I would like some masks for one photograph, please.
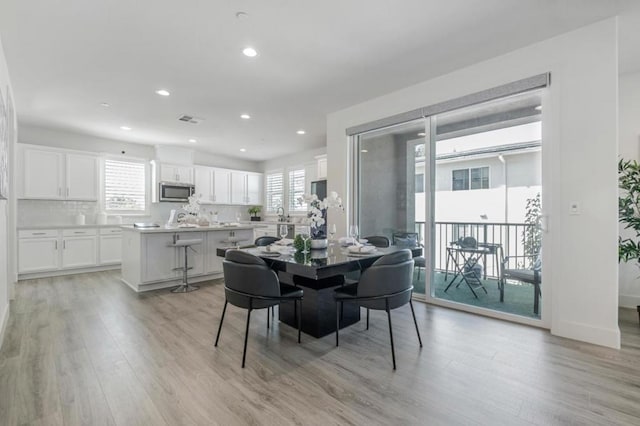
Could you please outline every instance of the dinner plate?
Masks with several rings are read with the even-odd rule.
[[[260,251],[259,254],[260,256],[273,257],[277,257],[281,255],[281,253],[273,251]]]
[[[378,251],[376,250],[372,250],[374,251],[366,252],[353,252],[349,251],[347,254],[348,256],[361,257],[369,256],[371,255],[378,254]]]

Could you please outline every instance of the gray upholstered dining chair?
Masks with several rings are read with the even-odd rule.
[[[363,273],[358,283],[344,286],[335,290],[336,310],[336,346],[339,346],[339,327],[341,307],[343,303],[356,303],[360,306],[367,308],[367,330],[369,322],[369,309],[387,311],[393,366],[395,371],[396,365],[393,335],[390,311],[405,305],[408,303],[410,306],[420,346],[422,348],[422,342],[411,299],[413,287],[413,273],[414,263],[410,249],[405,249],[381,257],[376,261]]]
[[[397,232],[393,234],[393,244],[399,247],[410,248],[418,247],[422,247],[419,241],[419,234],[414,232]],[[417,279],[420,280],[420,273],[421,269],[425,269],[425,275],[426,273],[426,259],[424,256],[414,257],[415,266],[418,270],[418,274]]]
[[[242,369],[245,365],[247,343],[251,314],[251,310],[268,308],[276,305],[283,301],[292,301],[297,304],[298,336],[298,343],[300,343],[301,331],[301,309],[303,294],[303,290],[291,285],[280,283],[276,274],[261,258],[239,250],[228,250],[223,265],[225,285],[225,302],[214,346],[217,347],[228,303],[247,310],[247,315],[242,362]]]
[[[500,285],[502,286],[501,297],[502,302],[506,280],[512,280],[532,284],[534,292],[534,298],[533,311],[536,316],[539,312],[539,300],[541,296],[542,274],[541,249],[538,253],[529,255],[505,256],[501,264],[501,270]],[[528,268],[523,267],[513,269],[507,268],[511,259],[526,259],[525,264],[528,262],[532,264]]]
[[[259,237],[255,240],[254,245],[259,247],[262,246],[267,246],[272,244],[280,240],[280,238],[271,236],[262,236],[260,237]]]
[[[366,239],[368,243],[376,247],[383,248],[389,247],[390,243],[389,239],[385,236],[371,236],[363,238]]]

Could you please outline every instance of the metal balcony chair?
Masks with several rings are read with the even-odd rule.
[[[355,303],[362,307],[367,308],[367,330],[369,323],[369,309],[387,311],[393,365],[394,371],[396,367],[394,344],[390,311],[405,305],[408,303],[410,306],[420,346],[422,348],[422,342],[411,299],[413,287],[413,272],[414,264],[411,251],[407,249],[385,255],[372,264],[362,275],[358,283],[344,286],[335,290],[336,310],[336,346],[339,346],[339,326],[342,303]]]
[[[501,266],[501,277],[500,282],[502,287],[501,292],[502,296],[504,293],[504,289],[507,279],[518,281],[530,284],[532,284],[534,289],[534,302],[533,311],[537,316],[539,312],[539,300],[541,296],[541,286],[542,282],[541,271],[542,267],[541,262],[541,252],[536,254],[513,256],[508,256],[503,259]],[[513,269],[507,268],[510,259],[520,259],[534,260],[530,268]]]
[[[280,283],[275,272],[260,258],[245,252],[237,250],[227,250],[223,265],[225,285],[225,302],[214,346],[217,346],[228,303],[247,310],[247,315],[242,362],[242,369],[245,365],[247,343],[251,314],[251,310],[268,308],[276,305],[283,301],[292,301],[297,304],[298,342],[300,344],[301,332],[301,306],[303,295],[303,290],[291,285]],[[270,317],[267,312],[267,323]]]

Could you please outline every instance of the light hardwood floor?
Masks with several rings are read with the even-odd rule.
[[[416,312],[425,347],[420,351],[408,306],[392,312],[399,369],[392,371],[385,312],[372,312],[370,330],[365,332],[363,322],[341,332],[341,346],[336,349],[333,335],[317,340],[304,335],[301,345],[296,344],[296,330],[282,324],[266,329],[266,310],[256,311],[252,317],[246,369],[240,368],[246,311],[229,306],[218,349],[212,346],[223,304],[223,290],[220,280],[189,294],[172,294],[164,290],[138,296],[118,280],[118,271],[19,282],[0,356],[0,425],[40,424],[131,425],[340,424],[466,424],[510,425],[529,424],[640,424],[640,332],[636,311],[621,310],[622,349],[618,351],[555,337],[542,330],[416,303]]]

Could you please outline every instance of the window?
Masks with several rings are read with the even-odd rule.
[[[142,213],[146,212],[147,205],[146,186],[146,164],[142,162],[124,161],[105,159],[104,164],[104,205],[105,211],[115,213],[123,213],[127,212]]]
[[[284,201],[283,172],[274,172],[272,173],[268,173],[266,177],[266,213],[275,213],[279,207],[284,207]]]
[[[415,193],[424,193],[424,173],[420,173],[415,175]]]
[[[481,168],[460,169],[452,171],[452,191],[458,191],[460,190],[489,189],[489,167],[479,167]]]
[[[303,197],[305,193],[305,171],[304,167],[299,169],[295,169],[289,170],[288,191],[289,213],[300,212],[307,212],[307,207],[306,203],[300,203],[299,198]]]

